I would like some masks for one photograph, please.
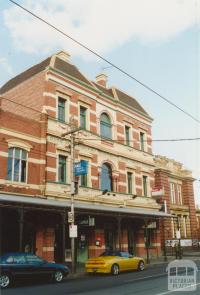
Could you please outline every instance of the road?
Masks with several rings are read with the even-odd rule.
[[[168,285],[166,269],[166,265],[162,265],[144,270],[143,272],[132,272],[120,274],[119,276],[103,275],[82,276],[82,277],[74,279],[67,279],[61,284],[44,283],[28,282],[22,284],[21,282],[9,289],[1,291],[1,295],[69,295],[73,294],[80,295],[117,295],[165,295],[173,295],[190,294],[200,295],[200,272],[197,273],[196,291],[181,291],[183,292],[168,291]],[[200,267],[199,261],[197,264],[198,268]]]

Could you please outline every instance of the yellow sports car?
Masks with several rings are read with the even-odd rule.
[[[114,251],[107,251],[103,253],[98,257],[88,259],[85,265],[86,271],[88,273],[111,273],[114,275],[118,275],[120,271],[121,272],[131,270],[136,270],[143,271],[145,267],[145,263],[143,258],[139,257],[135,257],[132,255],[126,252]]]

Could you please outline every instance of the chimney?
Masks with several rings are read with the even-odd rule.
[[[107,75],[106,75],[102,73],[96,76],[96,80],[97,84],[98,84],[106,88],[107,84],[106,86],[107,82]]]
[[[61,51],[57,53],[56,56],[57,56],[61,59],[65,61],[69,62],[70,56],[70,54],[65,51]]]

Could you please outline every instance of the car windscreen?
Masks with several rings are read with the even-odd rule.
[[[120,252],[110,251],[106,251],[101,254],[99,255],[102,256],[117,256],[121,257],[121,256]]]

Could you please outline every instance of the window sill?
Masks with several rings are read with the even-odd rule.
[[[27,182],[21,182],[9,180],[6,180],[6,184],[7,183],[11,184],[9,183],[13,184],[26,185],[27,185]]]

